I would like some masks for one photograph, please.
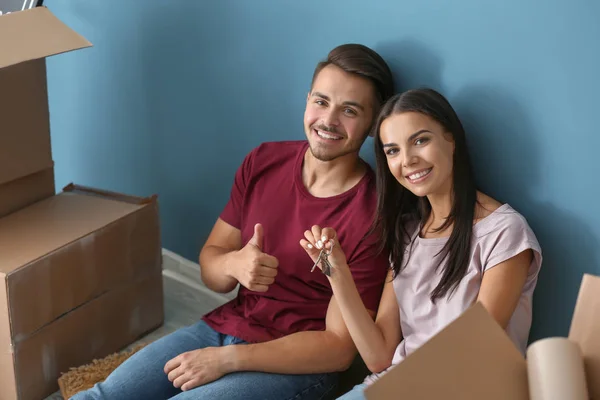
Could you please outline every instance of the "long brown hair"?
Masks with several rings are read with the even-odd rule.
[[[467,271],[471,246],[472,231],[476,200],[476,188],[463,126],[453,108],[444,96],[434,90],[425,88],[412,90],[393,96],[382,108],[374,127],[374,144],[376,159],[378,204],[374,228],[381,236],[381,249],[389,253],[395,278],[408,261],[404,259],[407,246],[412,246],[413,241],[412,236],[414,232],[408,232],[406,223],[411,220],[419,222],[422,228],[431,214],[431,205],[426,197],[418,197],[398,183],[388,168],[387,161],[380,137],[380,128],[383,121],[393,114],[408,112],[417,112],[428,116],[444,127],[447,132],[451,134],[455,144],[453,159],[453,187],[452,206],[450,214],[443,224],[435,230],[442,231],[453,224],[452,233],[441,251],[442,257],[440,264],[447,260],[440,282],[431,294],[432,302],[455,289]]]

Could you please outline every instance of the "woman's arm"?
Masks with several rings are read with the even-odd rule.
[[[358,292],[344,254],[339,243],[334,239],[334,248],[328,259],[333,269],[329,278],[333,293],[347,328],[363,360],[369,369],[374,373],[383,371],[390,366],[393,358],[394,352],[401,339],[401,334],[399,310],[392,282],[392,271],[389,272],[382,294],[375,321],[366,309]],[[328,228],[321,230],[318,226],[314,226],[311,231],[305,231],[306,240],[301,240],[301,244],[314,261],[318,257],[323,244],[336,237],[334,229]],[[321,244],[318,240],[314,238],[320,238]]]
[[[518,304],[523,288],[525,284],[533,256],[532,250],[526,250],[513,257],[495,266],[484,273],[479,294],[477,299],[505,330]]]
[[[352,279],[349,269],[342,269],[333,273],[330,279],[334,295],[338,302],[342,316],[353,340],[363,360],[371,372],[377,373],[386,369],[391,365],[395,350],[401,339],[401,333],[399,311],[392,281],[392,271],[388,274],[380,302],[375,321],[371,317],[364,306]]]

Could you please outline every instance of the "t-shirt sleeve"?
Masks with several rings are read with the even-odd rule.
[[[541,267],[542,258],[541,249],[537,239],[524,217],[517,213],[510,213],[500,221],[495,229],[487,235],[482,242],[483,249],[486,254],[483,265],[484,272],[502,263],[524,251],[530,249],[533,251],[534,258],[531,263],[528,276],[531,278],[537,276]]]
[[[242,218],[243,209],[242,209],[243,201],[248,185],[251,176],[252,166],[256,150],[256,148],[246,156],[236,172],[231,190],[229,199],[220,216],[221,219],[230,225],[241,230]]]
[[[378,254],[375,242],[365,239],[359,245],[356,250],[348,260],[348,264],[350,268],[354,281],[364,305],[368,310],[377,311],[386,277],[389,269],[389,256],[383,252]]]

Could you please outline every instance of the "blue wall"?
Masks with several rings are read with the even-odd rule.
[[[276,1],[190,1],[47,0],[47,6],[59,17],[94,43],[95,47],[49,60],[49,82],[53,142],[58,185],[73,181],[138,194],[159,193],[161,201],[164,246],[193,260],[227,199],[233,175],[244,155],[261,141],[303,138],[302,121],[305,97],[314,65],[333,47],[344,42],[363,42],[381,53],[395,71],[399,90],[426,84],[440,90],[452,101],[467,128],[481,189],[502,201],[509,202],[527,217],[543,246],[545,260],[537,291],[532,338],[566,334],[583,272],[600,274],[600,213],[594,201],[600,197],[597,124],[600,60],[600,3],[587,0],[508,1],[400,1],[368,0],[280,2]],[[372,163],[370,139],[361,153]]]

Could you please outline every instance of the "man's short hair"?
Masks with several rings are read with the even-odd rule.
[[[328,65],[334,65],[349,73],[355,74],[370,80],[374,87],[376,98],[379,103],[375,108],[379,108],[384,102],[394,94],[394,84],[392,74],[390,68],[384,60],[378,53],[366,46],[359,44],[343,44],[331,50],[326,59],[318,63],[313,74],[311,88],[320,71]]]

